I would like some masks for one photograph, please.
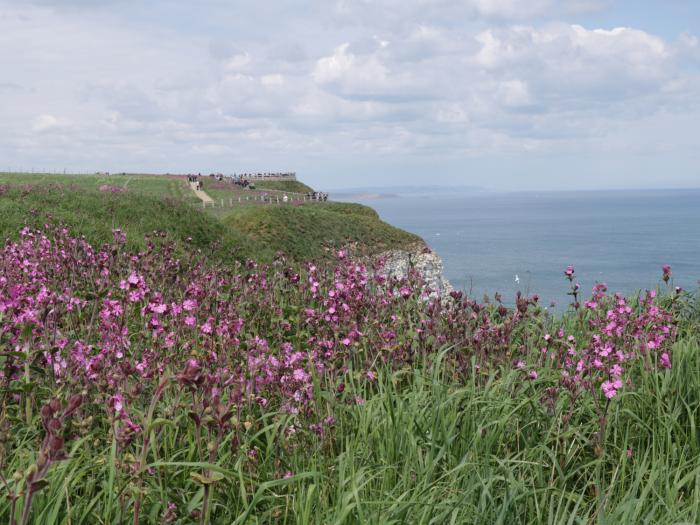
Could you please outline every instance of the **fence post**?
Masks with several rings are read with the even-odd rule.
[[[223,209],[224,205],[224,200],[222,197],[221,202],[221,206]]]
[[[203,208],[205,209],[206,207],[206,202],[204,201],[202,201]]]

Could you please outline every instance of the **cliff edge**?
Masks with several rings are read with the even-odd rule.
[[[455,289],[444,275],[444,269],[442,260],[438,254],[421,244],[416,244],[404,249],[396,249],[387,251],[377,256],[385,261],[384,266],[378,273],[387,278],[395,278],[402,279],[408,277],[411,268],[415,269],[424,279],[426,287],[432,290],[431,296],[446,296]]]

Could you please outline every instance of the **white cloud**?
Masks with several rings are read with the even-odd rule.
[[[47,0],[19,5],[1,0],[3,29],[0,38],[0,62],[8,76],[0,80],[3,103],[0,107],[0,156],[26,164],[39,157],[55,163],[106,169],[122,168],[127,160],[135,168],[171,171],[212,158],[235,169],[240,161],[255,169],[267,162],[315,164],[319,158],[354,160],[357,153],[386,162],[390,159],[486,158],[518,153],[589,152],[603,145],[621,152],[638,150],[643,132],[624,134],[643,121],[644,142],[670,144],[669,123],[684,116],[678,135],[686,133],[690,115],[700,115],[700,46],[697,35],[684,34],[674,39],[631,27],[597,28],[560,20],[582,10],[600,7],[595,1],[534,0],[528,3],[511,0],[371,0],[313,3],[304,11],[291,1],[273,7],[243,1],[235,12],[222,3],[204,0],[210,10],[183,9],[181,19],[168,1],[105,3],[90,9],[83,0],[73,0],[69,9]],[[654,132],[654,119],[664,120],[664,136]],[[677,147],[690,154],[686,141],[679,140]]]
[[[65,120],[49,114],[41,114],[36,117],[33,121],[32,126],[32,131],[43,132],[48,131],[53,129],[60,128],[67,126],[68,122]]]
[[[605,7],[606,1],[586,0],[529,0],[525,1],[519,0],[471,0],[472,4],[480,15],[487,17],[492,17],[509,20],[524,20],[547,16],[556,16],[599,11]]]
[[[269,86],[267,87],[276,86],[283,86],[285,82],[284,76],[280,74],[271,74],[267,75],[264,75],[259,78],[263,86]]]
[[[547,10],[552,9],[554,2],[551,0],[529,0],[525,2],[521,0],[474,0],[474,5],[478,12],[487,16],[522,19],[541,14]]]
[[[244,52],[240,54],[234,55],[230,57],[225,60],[224,65],[225,70],[230,71],[237,71],[243,69],[250,64],[252,59],[249,54]]]
[[[320,83],[328,83],[336,81],[342,78],[353,69],[355,61],[355,57],[348,53],[349,43],[346,42],[335,49],[332,55],[319,59],[314,70],[313,75],[314,79]]]

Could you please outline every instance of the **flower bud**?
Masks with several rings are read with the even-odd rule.
[[[68,416],[74,412],[82,403],[83,399],[81,394],[74,394],[70,399],[67,407],[64,413],[64,416]]]
[[[25,472],[25,477],[31,479],[36,474],[37,470],[37,464],[33,464],[29,466]]]
[[[62,438],[55,436],[51,436],[48,443],[50,448],[51,452],[58,452],[62,450],[64,445],[64,442]]]
[[[49,422],[47,426],[48,431],[54,433],[58,432],[61,430],[62,426],[60,420],[56,419],[57,418],[52,418]]]
[[[43,406],[42,407],[40,412],[43,419],[47,419],[53,415],[53,411],[48,404]]]
[[[53,399],[49,402],[49,406],[52,412],[52,413],[56,413],[60,408],[60,401],[57,399]]]

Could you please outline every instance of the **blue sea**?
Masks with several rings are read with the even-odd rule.
[[[502,293],[506,302],[512,304],[516,291],[539,294],[542,304],[546,306],[553,302],[560,308],[568,304],[568,284],[562,273],[567,265],[573,265],[584,293],[589,294],[595,282],[605,282],[611,292],[617,291],[629,294],[659,286],[662,265],[671,264],[673,274],[673,285],[696,290],[700,276],[700,190],[673,190],[497,193],[482,191],[423,191],[413,190],[384,197],[341,194],[337,199],[360,202],[376,209],[384,221],[421,236],[443,259],[446,276],[454,286],[479,299],[485,294]]]

